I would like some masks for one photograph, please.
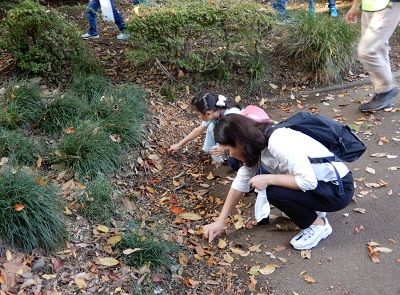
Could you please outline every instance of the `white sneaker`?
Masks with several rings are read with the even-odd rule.
[[[130,34],[128,33],[122,33],[118,35],[117,38],[118,40],[122,40],[126,39],[130,37]]]
[[[310,249],[314,247],[323,239],[329,236],[332,232],[332,228],[329,224],[327,218],[323,217],[324,223],[326,224],[322,226],[318,225],[312,225],[298,233],[290,242],[295,249],[299,250],[303,250]]]
[[[82,37],[84,39],[95,39],[99,38],[99,34],[97,35],[91,35],[87,33],[85,34],[83,34]]]

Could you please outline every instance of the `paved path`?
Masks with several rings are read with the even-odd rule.
[[[370,97],[373,92],[370,86],[358,83],[352,87],[337,87],[327,93],[315,90],[301,103],[304,108],[297,111],[307,111],[311,107],[316,107],[319,114],[329,117],[342,117],[347,124],[371,124],[369,131],[358,133],[367,146],[367,152],[358,160],[348,165],[353,171],[356,182],[355,200],[345,210],[328,214],[328,218],[333,228],[333,234],[311,251],[311,258],[307,259],[301,257],[301,252],[294,250],[288,242],[295,234],[293,223],[280,217],[274,220],[268,225],[255,227],[250,230],[231,232],[227,239],[239,241],[247,246],[261,243],[266,246],[261,253],[254,254],[245,261],[250,267],[258,261],[267,264],[276,264],[281,266],[271,275],[257,275],[257,286],[269,286],[276,295],[294,294],[320,295],[327,294],[384,295],[400,294],[400,143],[392,138],[400,139],[400,101],[397,97],[394,102],[398,108],[390,112],[379,111],[371,115],[358,112],[359,99]],[[380,263],[373,262],[369,255],[367,243],[372,241],[393,251],[389,253],[378,252]],[[268,111],[272,118],[279,121],[290,115],[279,109]],[[387,186],[376,188],[367,188],[366,183],[387,183]],[[365,214],[353,210],[357,208],[366,209]],[[366,168],[375,169],[375,174],[367,173]],[[286,247],[281,251],[273,250],[278,246]],[[317,282],[311,284],[305,280],[312,278]],[[390,142],[378,142],[382,136]],[[281,213],[275,209],[271,212],[278,215]],[[356,234],[355,230],[361,226],[364,227]],[[382,157],[371,156],[381,152]],[[320,101],[329,96],[332,100]],[[302,100],[301,95],[296,95],[296,99]],[[397,170],[390,170],[389,167],[397,167]],[[280,258],[271,258],[271,253]],[[264,252],[270,252],[269,256]]]

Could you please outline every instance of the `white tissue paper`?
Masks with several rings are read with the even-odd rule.
[[[266,189],[264,189],[260,191],[256,189],[255,190],[256,194],[257,192],[257,196],[255,204],[255,219],[259,222],[270,215],[270,206],[269,202],[267,198]]]

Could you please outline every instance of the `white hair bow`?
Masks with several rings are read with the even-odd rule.
[[[221,106],[219,107],[224,106],[225,106],[225,102],[227,99],[226,97],[222,95],[218,95],[218,101],[216,102],[216,106]]]

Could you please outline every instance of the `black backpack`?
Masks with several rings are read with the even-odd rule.
[[[326,117],[321,116],[306,112],[300,112],[274,126],[272,129],[287,127],[294,130],[299,131],[309,136],[318,141],[330,150],[335,155],[330,157],[313,158],[309,158],[311,163],[330,163],[334,167],[339,187],[339,194],[344,195],[343,185],[340,177],[335,167],[331,162],[345,161],[346,162],[352,162],[358,159],[365,151],[366,147],[359,137],[356,134],[353,129],[347,125]]]

